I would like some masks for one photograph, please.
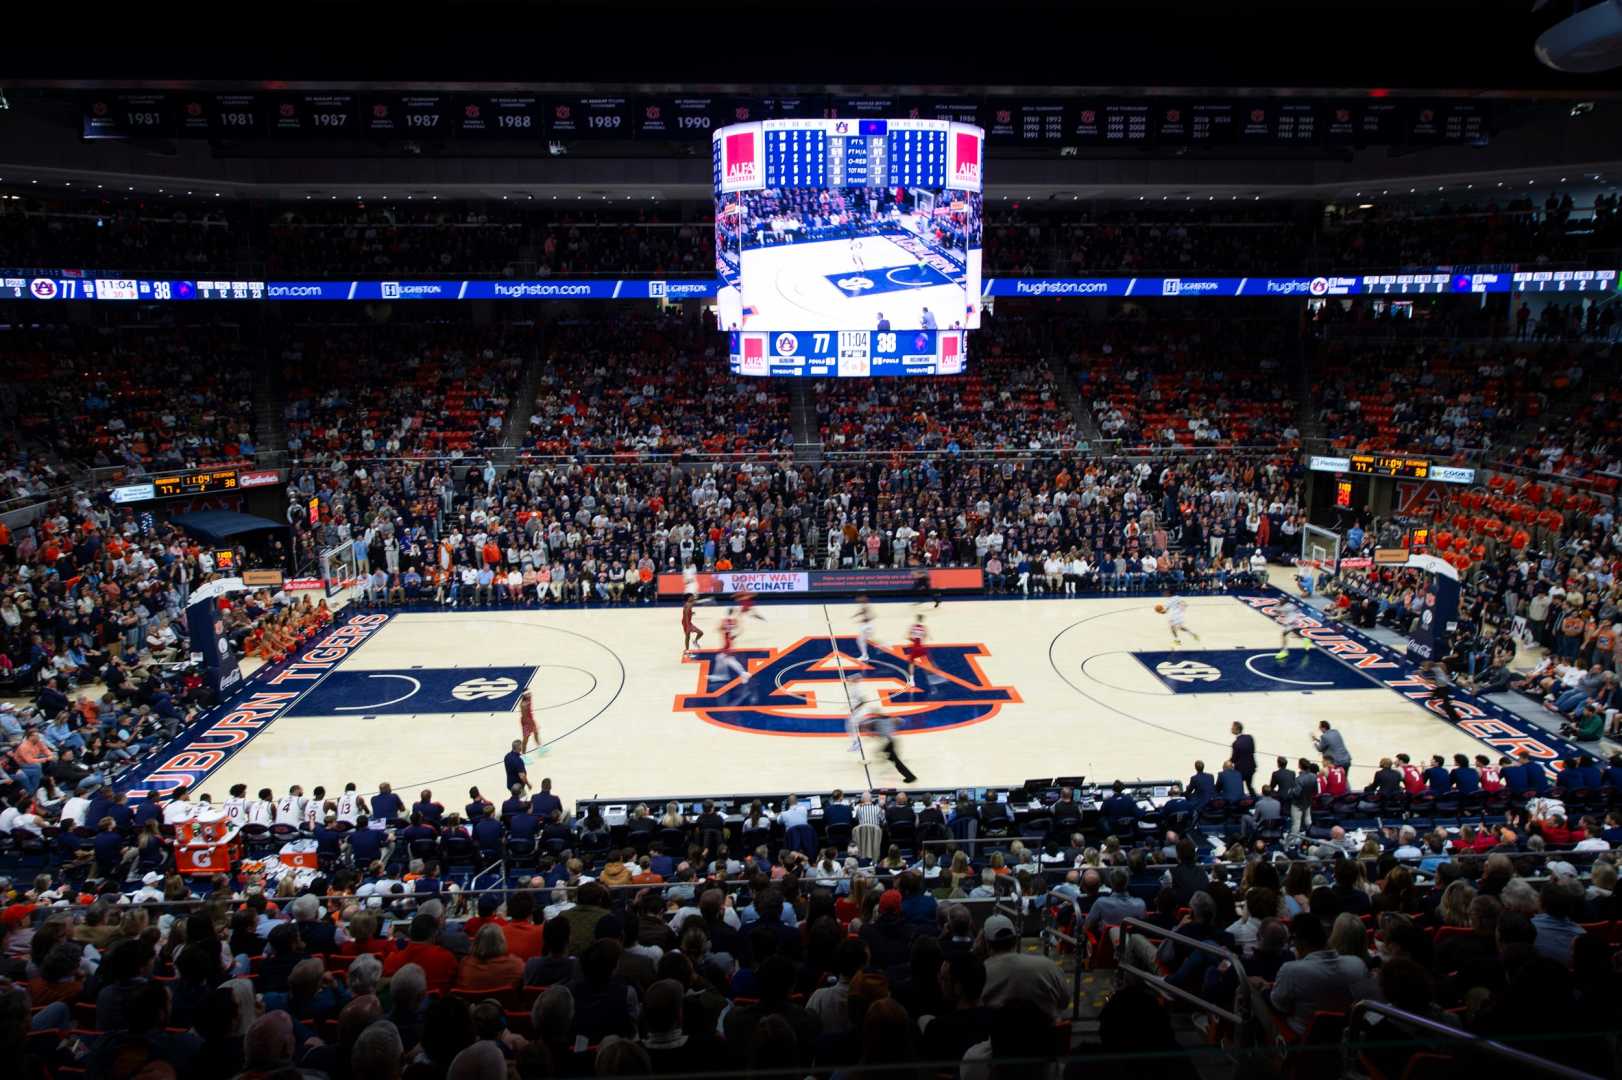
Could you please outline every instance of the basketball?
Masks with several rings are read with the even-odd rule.
[[[1161,603],[1154,604],[1154,609],[1157,614],[1163,614],[1167,611],[1165,605]]]

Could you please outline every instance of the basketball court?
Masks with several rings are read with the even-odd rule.
[[[545,749],[527,756],[532,782],[550,775],[564,800],[595,796],[896,786],[899,778],[870,738],[861,754],[851,752],[845,725],[851,701],[868,692],[901,718],[901,754],[924,788],[1015,785],[1030,777],[1185,778],[1198,757],[1215,773],[1225,756],[1235,719],[1255,735],[1265,775],[1274,754],[1316,757],[1310,741],[1320,719],[1341,729],[1355,758],[1353,784],[1367,783],[1381,754],[1479,753],[1511,734],[1493,712],[1467,734],[1425,707],[1427,688],[1400,658],[1334,625],[1314,630],[1316,648],[1293,640],[1288,658],[1277,660],[1281,631],[1268,613],[1281,599],[1274,594],[1188,597],[1187,626],[1201,637],[1176,649],[1153,595],[1082,599],[946,600],[937,610],[907,602],[875,603],[877,644],[861,662],[853,603],[773,603],[744,618],[738,653],[751,670],[748,683],[710,671],[723,607],[699,606],[704,647],[683,658],[678,608],[365,614],[307,646],[294,663],[256,673],[239,695],[186,735],[130,786],[161,791],[183,775],[220,800],[231,785],[341,789],[350,780],[369,793],[385,780],[410,801],[424,785],[456,807],[471,784],[498,802],[503,796],[502,757],[518,734],[517,695],[529,686]],[[930,660],[915,689],[907,688],[902,643],[920,609],[928,627]]]

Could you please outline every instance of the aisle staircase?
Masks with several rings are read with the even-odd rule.
[[[1088,404],[1083,398],[1077,385],[1075,374],[1068,365],[1058,365],[1048,360],[1049,367],[1053,374],[1061,402],[1069,409],[1081,433],[1078,443],[1096,447],[1102,438]]]
[[[813,384],[801,379],[790,379],[789,405],[794,446],[794,461],[814,464],[822,461],[822,444],[815,406],[815,392]]]
[[[287,432],[285,420],[285,389],[282,378],[280,338],[268,324],[261,323],[257,334],[261,360],[254,382],[256,425],[256,443],[261,454],[280,454],[287,449]]]
[[[510,461],[513,455],[522,444],[528,432],[529,418],[534,410],[534,404],[544,370],[543,327],[538,323],[531,348],[524,361],[498,446],[504,452],[499,456],[505,461]]]

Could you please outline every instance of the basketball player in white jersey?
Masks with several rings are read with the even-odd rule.
[[[324,786],[317,786],[314,790],[304,809],[304,820],[306,829],[311,830],[323,822],[329,803],[325,796]]]
[[[344,791],[337,801],[337,816],[339,821],[344,822],[353,827],[357,824],[359,816],[367,812],[367,806],[365,800],[358,795],[356,782],[348,782]]]
[[[750,676],[745,666],[735,654],[739,623],[735,609],[729,608],[721,623],[722,646],[715,656],[713,673],[728,673],[737,678],[744,684],[748,683]]]
[[[869,660],[869,649],[874,640],[875,630],[875,616],[865,595],[861,595],[856,598],[858,606],[856,614],[857,630],[857,642],[859,659],[865,663]]]
[[[306,807],[309,801],[303,794],[303,788],[298,785],[292,785],[287,794],[276,802],[274,825],[286,825],[296,829],[300,828],[304,822]]]
[[[1298,605],[1286,602],[1274,611],[1274,616],[1279,620],[1281,627],[1281,646],[1275,658],[1281,661],[1287,659],[1289,651],[1289,639],[1292,634],[1301,640],[1305,649],[1312,649],[1312,642],[1304,636],[1303,630],[1308,624],[1308,616]]]
[[[1167,590],[1166,597],[1162,605],[1165,612],[1175,648],[1181,646],[1181,634],[1186,633],[1196,641],[1201,640],[1199,635],[1186,626],[1187,605],[1185,599]]]
[[[865,264],[862,251],[862,240],[858,237],[853,237],[849,243],[849,256],[852,267],[857,270],[865,270]]]
[[[267,829],[275,823],[276,807],[272,797],[273,793],[269,787],[259,790],[257,798],[248,803],[246,817],[247,824],[263,826]]]
[[[239,828],[248,823],[248,811],[250,803],[246,796],[247,788],[245,784],[236,784],[231,787],[229,796],[223,804],[230,828]]]

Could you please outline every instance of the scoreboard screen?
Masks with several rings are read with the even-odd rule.
[[[870,116],[866,100],[842,103],[849,116],[783,118],[723,127],[712,134],[712,166],[716,200],[716,263],[721,281],[716,307],[722,330],[769,332],[784,326],[826,332],[972,329],[979,324],[984,131],[974,125],[928,117],[886,118]]]
[[[152,483],[156,497],[161,498],[186,495],[205,494],[236,489],[238,484],[237,470],[233,468],[202,470],[155,477]]]
[[[1476,470],[1472,468],[1437,464],[1426,458],[1393,454],[1358,453],[1347,456],[1311,455],[1308,464],[1310,471],[1388,477],[1400,479],[1422,480],[1469,485],[1475,482]]]
[[[740,376],[838,377],[855,378],[883,376],[960,374],[964,370],[965,334],[961,331],[845,331],[734,331],[728,335],[731,371]]]

